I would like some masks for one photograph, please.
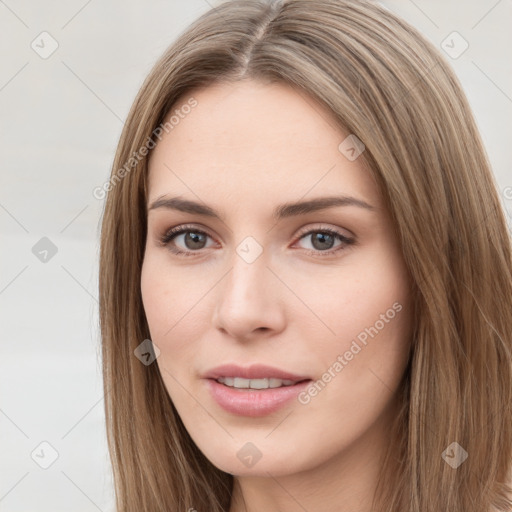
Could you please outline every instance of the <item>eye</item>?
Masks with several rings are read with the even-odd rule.
[[[328,228],[317,228],[319,229],[310,230],[300,236],[299,240],[309,240],[311,249],[308,248],[307,252],[310,254],[317,255],[320,253],[323,255],[330,255],[333,253],[344,249],[348,246],[355,244],[355,239],[348,237],[334,229]],[[337,240],[339,243],[335,245]]]
[[[190,257],[194,252],[198,252],[203,249],[207,248],[206,244],[208,239],[210,236],[205,232],[192,226],[183,225],[172,229],[165,233],[163,237],[160,240],[160,244],[167,247],[172,253]],[[184,250],[176,247],[179,243]]]
[[[185,256],[192,256],[204,249],[211,247],[207,245],[208,239],[212,239],[206,232],[193,226],[187,225],[182,225],[168,231],[161,237],[159,241],[161,245],[166,247],[174,254]],[[316,229],[310,230],[301,234],[298,241],[310,239],[310,248],[305,248],[307,253],[315,256],[322,255],[328,256],[356,243],[356,239],[348,237],[334,229],[321,227]]]

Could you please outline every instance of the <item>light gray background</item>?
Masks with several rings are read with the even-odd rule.
[[[74,0],[70,1],[0,0],[0,178],[0,327],[2,352],[0,360],[0,509],[4,512],[113,511],[113,496],[104,430],[103,403],[99,358],[97,269],[99,225],[103,202],[94,198],[91,191],[108,179],[116,144],[133,98],[156,59],[187,25],[210,7],[206,0],[170,1]],[[434,1],[420,0],[386,0],[382,3],[408,20],[438,47],[455,30],[470,44],[467,50],[456,59],[449,58],[464,86],[488,150],[505,208],[512,213],[512,181],[510,141],[512,114],[511,0]],[[57,248],[57,254],[42,263],[31,250],[42,237],[48,237]],[[47,31],[58,43],[57,51],[44,60],[31,47],[33,40],[40,52],[49,50],[51,42],[42,32]],[[38,465],[51,462],[53,452],[43,441],[49,442],[59,456],[47,470]],[[447,43],[460,50],[461,40]]]

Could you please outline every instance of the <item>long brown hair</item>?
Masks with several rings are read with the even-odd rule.
[[[181,35],[154,66],[134,101],[117,148],[102,221],[100,268],[100,311],[107,433],[113,469],[118,512],[228,511],[234,478],[213,466],[191,440],[167,393],[156,363],[146,366],[134,356],[134,349],[150,335],[141,299],[140,282],[146,235],[146,186],[149,152],[169,111],[179,99],[190,97],[194,89],[222,81],[252,80],[285,82],[330,108],[341,128],[358,137],[367,147],[361,156],[379,185],[393,219],[405,261],[414,282],[413,304],[415,313],[411,357],[401,388],[402,406],[383,466],[373,510],[381,512],[482,512],[511,510],[510,489],[507,485],[512,457],[512,262],[510,237],[490,166],[467,101],[458,80],[438,50],[428,43],[415,29],[375,2],[347,0],[292,0],[286,1],[234,0],[210,10]],[[456,453],[467,453],[467,459],[455,469],[446,459]]]

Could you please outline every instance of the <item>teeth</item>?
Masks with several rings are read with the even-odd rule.
[[[294,381],[285,379],[270,378],[254,379],[248,379],[237,377],[222,377],[217,379],[217,381],[229,387],[233,387],[239,389],[261,389],[276,388],[284,386],[289,386],[294,384]]]
[[[240,378],[235,377],[233,380],[233,387],[240,388],[249,388],[250,386],[250,380],[246,379]]]

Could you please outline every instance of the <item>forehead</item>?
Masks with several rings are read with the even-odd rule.
[[[153,151],[149,166],[149,197],[153,198],[164,193],[205,194],[213,198],[217,193],[240,198],[244,194],[253,201],[258,198],[268,202],[274,195],[281,199],[296,199],[308,193],[344,193],[365,196],[365,200],[377,202],[378,190],[362,159],[348,160],[339,149],[339,144],[350,134],[339,127],[331,111],[310,96],[283,83],[266,84],[250,80],[233,83],[222,83],[192,91],[174,105],[166,120],[172,119],[172,129],[164,135]],[[195,103],[194,109],[184,108],[191,101]]]

